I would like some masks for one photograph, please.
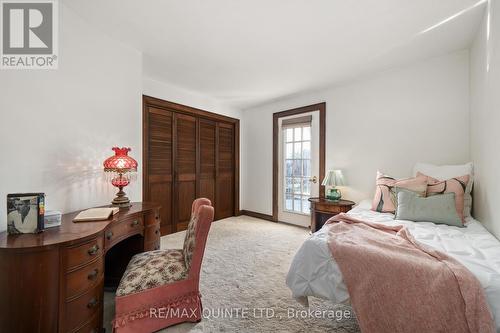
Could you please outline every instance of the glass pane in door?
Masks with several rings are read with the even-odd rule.
[[[283,164],[284,168],[283,173],[285,186],[283,186],[284,210],[288,212],[309,215],[310,213],[308,200],[311,192],[311,185],[309,180],[311,176],[311,125],[298,125],[292,128],[288,127],[283,129],[283,139],[284,149]]]

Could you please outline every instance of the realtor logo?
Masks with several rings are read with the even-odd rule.
[[[57,36],[58,29],[57,22],[57,4],[56,0],[33,0],[29,1],[1,0],[1,14],[2,24],[1,43],[2,47],[0,68],[5,69],[57,69]]]

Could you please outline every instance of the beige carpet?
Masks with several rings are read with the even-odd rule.
[[[167,333],[202,332],[333,332],[359,332],[355,318],[339,320],[338,316],[331,318],[341,311],[350,311],[350,307],[331,304],[331,302],[310,298],[310,310],[325,311],[317,318],[309,315],[304,307],[291,298],[291,293],[285,283],[285,277],[294,254],[308,235],[308,230],[288,225],[269,222],[245,216],[239,216],[215,222],[211,227],[201,274],[201,289],[205,318],[198,324],[180,324],[161,331]],[[184,232],[174,234],[162,237],[161,248],[182,248]],[[106,331],[110,333],[110,322],[113,316],[113,295],[108,293],[105,302],[105,315]],[[236,318],[241,309],[248,311],[245,317]],[[266,318],[265,311],[259,308],[265,308],[270,318]],[[226,311],[226,316],[221,316],[221,309]],[[297,316],[295,311],[301,311]]]

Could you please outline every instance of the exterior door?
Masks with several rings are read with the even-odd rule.
[[[319,111],[312,112],[288,117],[279,118],[279,180],[278,217],[279,221],[285,222],[302,226],[309,227],[311,222],[309,197],[319,197],[319,186],[321,181],[319,178]]]

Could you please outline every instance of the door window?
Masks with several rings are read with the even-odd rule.
[[[310,214],[310,204],[308,200],[311,194],[311,185],[310,181],[311,175],[311,124],[304,124],[283,128],[283,141],[284,145],[283,149],[284,183],[283,190],[284,206],[284,210],[291,213]]]

